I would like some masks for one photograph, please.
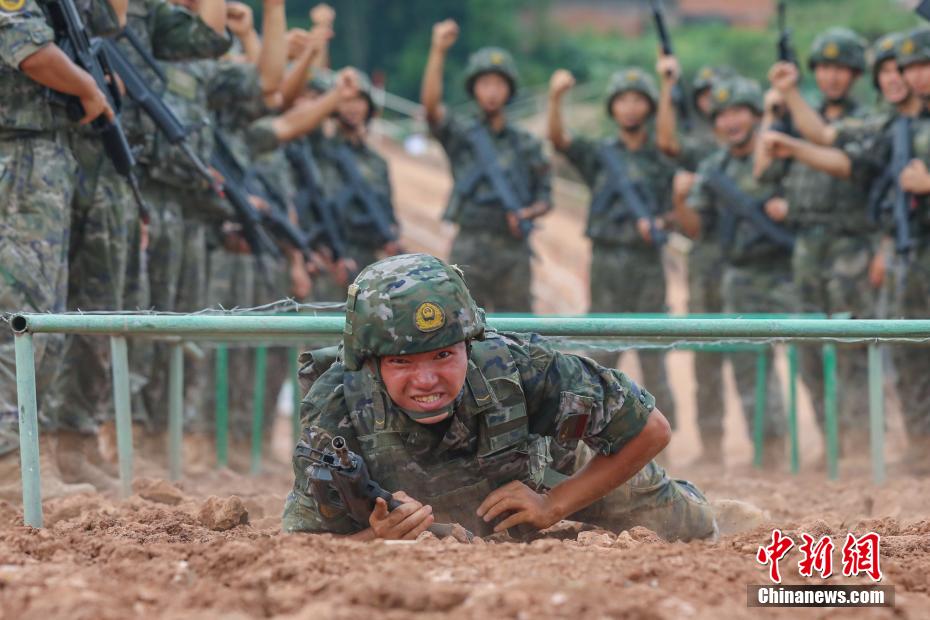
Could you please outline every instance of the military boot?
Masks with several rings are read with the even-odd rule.
[[[117,479],[95,465],[87,455],[99,452],[96,436],[69,431],[64,431],[59,433],[56,451],[57,464],[64,482],[71,483],[87,483],[92,485],[100,492],[116,491],[120,487]]]
[[[53,447],[54,441],[50,440],[43,434],[40,438],[40,473],[41,495],[43,500],[52,499],[82,493],[95,493],[95,488],[88,484],[70,484],[63,482],[56,465]],[[4,500],[19,504],[22,500],[22,494],[20,452],[16,450],[0,456],[0,500]]]

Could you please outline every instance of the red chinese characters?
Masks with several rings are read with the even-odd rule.
[[[879,534],[871,532],[857,538],[850,532],[842,549],[843,575],[848,577],[857,576],[864,571],[872,580],[878,582],[883,578],[880,566],[880,539]]]
[[[842,575],[846,577],[856,577],[863,573],[877,583],[883,578],[880,563],[880,535],[874,532],[870,532],[858,537],[852,533],[847,534],[842,550]],[[836,546],[830,536],[825,535],[817,539],[807,533],[800,533],[801,541],[798,550],[802,557],[797,563],[799,576],[810,578],[815,576],[815,571],[822,580],[833,576],[833,554]],[[779,566],[779,561],[785,558],[795,545],[795,540],[776,529],[772,530],[771,544],[759,547],[755,557],[760,564],[769,566],[769,577],[773,583],[781,583],[782,577]]]
[[[819,573],[821,578],[825,579],[831,576],[833,572],[833,561],[832,554],[835,547],[831,537],[824,535],[815,544],[813,537],[806,533],[802,533],[803,544],[798,547],[803,557],[798,563],[800,576],[812,578],[814,569]]]
[[[756,559],[761,565],[770,564],[770,579],[775,583],[781,583],[781,576],[779,570],[778,562],[782,559],[795,544],[791,537],[783,536],[779,528],[772,531],[772,541],[770,545],[763,547],[760,546],[756,555]]]

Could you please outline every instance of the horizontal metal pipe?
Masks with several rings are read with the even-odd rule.
[[[824,339],[831,340],[872,340],[917,342],[930,340],[930,320],[864,320],[685,318],[584,318],[561,317],[505,318],[492,316],[488,319],[491,326],[502,331],[535,332],[549,336],[588,338],[692,339],[785,340]],[[341,334],[344,324],[343,316],[313,316],[298,314],[287,316],[239,315],[231,316],[191,315],[153,315],[19,314],[10,321],[14,331],[36,333],[58,332],[109,335],[132,334],[176,334],[189,338],[211,338],[234,337],[240,334],[295,337]]]

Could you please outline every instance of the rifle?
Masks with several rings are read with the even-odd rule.
[[[121,98],[116,78],[105,53],[101,49],[101,40],[90,37],[73,0],[49,0],[44,6],[59,46],[76,64],[92,76],[99,90],[106,95],[109,104],[117,116],[121,108]],[[141,219],[147,222],[149,218],[149,209],[142,197],[134,171],[136,161],[118,117],[111,121],[101,114],[91,122],[91,127],[100,137],[106,154],[117,172],[127,180],[139,209]],[[85,115],[79,99],[73,96],[61,95],[66,104],[68,113],[72,120],[77,121]]]
[[[293,141],[285,147],[285,153],[291,165],[296,171],[300,181],[300,189],[296,198],[298,210],[308,216],[316,225],[316,229],[308,234],[310,243],[315,246],[322,245],[329,249],[333,259],[337,260],[345,256],[347,252],[344,240],[333,207],[333,202],[323,199],[322,186],[318,169],[308,146]]]
[[[651,7],[659,38],[663,55],[668,56],[674,55],[670,36],[666,26],[664,12],[661,4],[661,0],[650,0]],[[679,80],[672,86],[671,96],[679,117],[685,130],[690,129],[691,123],[690,114],[685,94]]]
[[[718,170],[703,176],[704,184],[737,218],[749,221],[760,234],[779,246],[792,250],[794,246],[794,236],[771,220],[763,212],[763,207],[765,200],[756,200],[749,196],[738,187],[729,176]],[[735,234],[735,230],[731,230],[729,235]]]
[[[653,201],[651,195],[643,196],[643,192],[639,183],[635,183],[630,179],[625,162],[621,159],[613,146],[605,143],[600,150],[600,157],[602,164],[608,173],[607,186],[594,199],[591,206],[592,214],[600,213],[606,210],[614,200],[618,198],[629,208],[637,219],[645,219],[649,221],[650,235],[654,244],[659,247],[668,241],[668,234],[657,226],[654,214]]]
[[[348,205],[355,199],[363,206],[366,218],[362,221],[348,222],[354,226],[374,225],[378,234],[384,242],[397,241],[397,236],[392,223],[387,216],[387,210],[381,198],[375,195],[368,183],[362,176],[356,164],[354,156],[346,144],[340,144],[328,150],[328,156],[337,166],[344,182],[343,188],[333,196],[331,208],[345,217]]]
[[[500,204],[506,212],[514,214],[518,219],[519,230],[523,239],[527,240],[533,228],[532,222],[520,216],[521,211],[530,201],[527,189],[524,184],[512,182],[506,178],[486,127],[481,122],[476,122],[467,134],[469,143],[476,157],[477,166],[475,172],[456,184],[455,193],[462,196],[470,194],[474,188],[481,180],[486,179],[492,187],[494,201]]]
[[[777,8],[777,21],[779,33],[777,44],[777,60],[791,63],[799,67],[795,50],[792,39],[792,30],[787,26],[786,15],[786,0],[779,0]],[[771,128],[775,130],[790,135],[796,135],[790,113],[786,110],[782,110],[779,120]]]
[[[396,509],[402,504],[371,478],[364,460],[357,454],[349,450],[345,438],[336,435],[332,440],[328,449],[322,450],[310,448],[311,466],[306,469],[308,480],[308,491],[320,505],[338,511],[344,511],[357,526],[368,527],[369,517],[374,507],[376,497],[386,501],[390,510]],[[453,536],[461,542],[470,542],[475,535],[457,524],[435,523],[427,529],[438,537]]]

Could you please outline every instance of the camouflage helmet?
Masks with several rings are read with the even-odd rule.
[[[872,74],[873,86],[879,90],[878,77],[878,72],[881,66],[885,61],[895,59],[896,57],[896,49],[906,34],[902,32],[896,32],[883,35],[876,40],[869,49],[869,58]]]
[[[725,78],[733,77],[737,75],[734,69],[725,65],[714,66],[706,65],[701,68],[695,75],[692,82],[692,90],[695,95],[706,89],[712,88],[714,81]]]
[[[372,95],[373,86],[369,77],[361,71],[356,69],[355,71],[358,80],[359,94],[367,100],[369,108],[368,113],[367,120],[371,120],[377,112],[378,110]]]
[[[930,29],[922,27],[911,31],[900,39],[895,48],[895,54],[898,66],[902,69],[912,64],[930,62]]]
[[[816,37],[812,45],[808,62],[809,69],[813,70],[817,64],[826,63],[832,63],[848,67],[859,72],[865,70],[865,57],[866,43],[862,38],[850,29],[841,27],[834,27],[828,29]]]
[[[343,353],[346,370],[359,370],[367,359],[388,355],[407,355],[427,352],[463,341],[482,338],[485,330],[484,313],[475,303],[458,268],[427,254],[408,254],[390,257],[372,264],[362,270],[348,289],[345,330],[343,336]]]
[[[612,115],[611,106],[616,97],[626,92],[638,92],[649,100],[653,113],[656,109],[658,98],[658,89],[652,76],[641,69],[636,67],[627,67],[616,72],[612,75],[605,93],[606,101],[606,109],[608,116]]]
[[[763,96],[761,88],[755,80],[739,76],[723,79],[714,82],[711,92],[711,117],[715,118],[719,113],[728,108],[738,106],[746,106],[750,108],[756,113],[761,115],[763,111]]]
[[[465,72],[465,88],[467,93],[473,97],[474,84],[478,77],[487,73],[498,73],[506,79],[510,87],[510,100],[517,92],[519,77],[515,61],[510,53],[502,48],[494,47],[484,47],[471,54],[468,61]]]

